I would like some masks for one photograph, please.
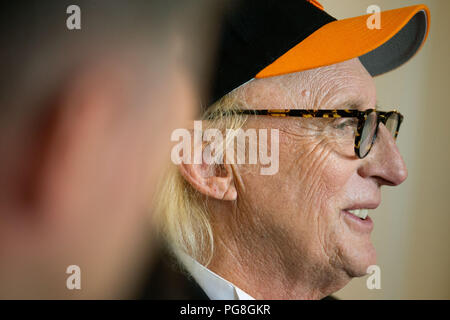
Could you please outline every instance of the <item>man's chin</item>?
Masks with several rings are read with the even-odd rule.
[[[371,243],[366,245],[346,249],[351,252],[347,252],[346,256],[344,269],[350,277],[362,277],[367,275],[368,268],[372,265],[376,265],[376,252],[374,247]]]

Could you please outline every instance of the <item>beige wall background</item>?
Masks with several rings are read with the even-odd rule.
[[[379,104],[385,108],[397,108],[406,116],[398,138],[398,144],[409,170],[409,176],[405,183],[396,188],[384,187],[382,194],[382,205],[371,215],[375,223],[375,227],[372,238],[377,251],[377,264],[381,270],[381,289],[369,290],[366,285],[367,277],[356,279],[335,295],[341,299],[450,299],[450,127],[450,20],[447,16],[450,12],[450,0],[320,0],[327,12],[339,19],[366,14],[367,8],[371,5],[378,5],[382,11],[422,3],[427,4],[431,12],[431,28],[427,43],[415,57],[402,67],[376,79]]]

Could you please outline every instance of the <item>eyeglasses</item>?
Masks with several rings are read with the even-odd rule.
[[[386,127],[391,134],[395,141],[397,137],[403,119],[403,115],[396,111],[384,112],[373,109],[369,109],[364,111],[344,109],[340,110],[310,110],[273,109],[269,110],[241,110],[233,111],[234,114],[241,115],[265,115],[277,117],[285,117],[318,118],[358,118],[357,130],[355,134],[354,149],[357,156],[361,159],[365,158],[370,151],[375,141],[377,135],[380,122]]]

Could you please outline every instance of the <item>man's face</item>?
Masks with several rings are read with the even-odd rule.
[[[258,243],[269,248],[273,259],[277,259],[287,275],[293,279],[325,274],[329,277],[351,277],[365,275],[367,267],[375,263],[375,250],[370,239],[373,224],[370,218],[363,220],[350,214],[345,210],[369,208],[374,210],[380,203],[380,185],[398,185],[407,178],[406,168],[393,139],[384,126],[380,124],[377,140],[368,156],[360,160],[354,153],[354,135],[352,127],[330,119],[315,119],[260,117],[249,118],[245,128],[260,128],[279,129],[279,172],[272,176],[261,176],[257,167],[251,165],[238,167],[238,174],[244,187],[238,192],[238,207],[246,213],[241,216],[247,222],[249,242]],[[241,89],[242,97],[251,109],[356,109],[363,110],[376,107],[376,93],[373,80],[358,60],[354,59],[342,63],[305,72],[253,81]]]

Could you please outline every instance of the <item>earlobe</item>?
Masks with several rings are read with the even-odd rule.
[[[204,163],[200,164],[192,164],[180,163],[179,168],[181,174],[191,186],[199,192],[205,195],[216,199],[229,201],[236,200],[237,196],[237,191],[234,183],[232,171],[230,165],[223,165],[223,168],[218,169],[216,164],[209,165]]]

